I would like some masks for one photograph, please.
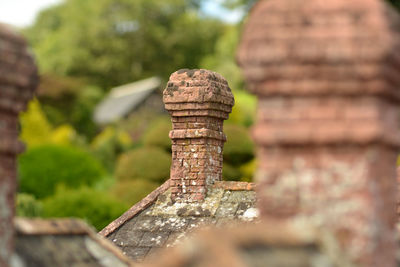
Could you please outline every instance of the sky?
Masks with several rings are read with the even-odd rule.
[[[29,25],[33,23],[36,16],[41,9],[42,9],[61,2],[63,0],[0,0],[0,21],[9,24],[19,27],[24,27]],[[209,0],[205,2],[203,8],[203,12],[211,16],[217,17],[222,19],[227,22],[234,23],[240,20],[243,12],[237,11],[232,11],[224,9],[221,7],[218,0]]]
[[[33,22],[36,15],[42,9],[61,2],[61,0],[0,0],[0,21],[9,24],[19,27],[27,26]]]

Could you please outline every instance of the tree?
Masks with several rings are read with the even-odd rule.
[[[52,72],[56,74],[84,78],[89,82],[101,87],[105,88],[133,81],[147,76],[158,75],[165,78],[174,71],[181,68],[195,68],[203,56],[213,52],[214,44],[223,29],[223,23],[217,20],[199,16],[197,11],[200,1],[170,0],[166,1],[150,0],[99,0],[95,1],[69,0],[57,6],[47,9],[41,13],[33,26],[25,30],[25,34],[32,45],[37,56],[41,73]]]

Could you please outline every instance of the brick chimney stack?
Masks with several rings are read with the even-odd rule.
[[[249,89],[259,97],[258,114],[253,134],[258,150],[259,167],[257,172],[259,208],[264,219],[288,221],[302,220],[331,228],[354,261],[363,266],[395,266],[396,178],[396,159],[400,147],[399,116],[400,92],[400,22],[398,14],[383,1],[377,0],[306,0],[265,0],[257,3],[253,8],[244,28],[237,56]]]
[[[37,79],[37,73],[35,65],[32,58],[27,50],[26,44],[22,38],[6,26],[0,23],[0,175],[0,266],[8,266],[13,250],[13,235],[14,197],[16,190],[16,155],[23,151],[23,146],[18,140],[18,113],[24,109],[28,100],[32,98],[33,92],[36,87]]]
[[[172,117],[173,130],[169,133],[172,141],[172,162],[170,175],[173,200],[189,202],[203,200],[207,192],[207,186],[222,179],[223,145],[226,140],[226,136],[223,132],[223,120],[226,120],[234,104],[234,98],[226,80],[217,73],[205,69],[195,70],[182,69],[172,74],[166,88],[163,93],[163,100],[166,108]]]

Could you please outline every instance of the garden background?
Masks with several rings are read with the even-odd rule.
[[[20,118],[21,134],[20,138],[27,146],[26,152],[19,157],[19,192],[17,196],[17,215],[31,217],[78,217],[101,229],[168,179],[171,160],[171,146],[168,132],[172,129],[169,115],[149,111],[133,113],[128,117],[107,125],[97,126],[93,120],[94,108],[113,87],[155,76],[160,77],[165,85],[171,73],[182,68],[206,68],[220,73],[227,79],[234,94],[236,103],[228,121],[223,126],[228,140],[224,147],[223,178],[229,180],[251,181],[255,169],[254,148],[248,131],[254,121],[256,98],[246,92],[241,74],[235,62],[235,53],[244,17],[236,23],[230,23],[220,18],[216,18],[204,11],[205,0],[66,0],[41,12],[33,24],[21,30],[32,49],[39,67],[41,80],[37,95]],[[218,1],[221,7],[246,14],[255,0],[225,0]],[[392,4],[400,9],[400,0],[390,0]]]

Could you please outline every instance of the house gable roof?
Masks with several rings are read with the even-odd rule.
[[[95,109],[94,115],[94,119],[96,123],[103,124],[112,122],[121,118],[128,114],[132,110],[141,103],[155,90],[159,88],[161,84],[161,80],[157,77],[153,77],[146,79],[113,88],[107,96],[99,103]]]
[[[169,187],[169,180],[162,185],[100,232],[100,233],[119,247],[130,257],[135,260],[140,261],[160,248],[172,246],[178,243],[190,232],[199,227],[213,225],[220,226],[228,224],[232,226],[232,222],[249,221],[256,218],[254,183],[238,182],[229,182],[225,181],[217,182],[209,188],[209,191],[204,201],[192,202],[175,202],[171,201],[171,191]]]

